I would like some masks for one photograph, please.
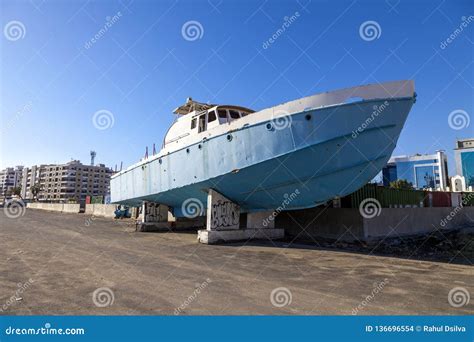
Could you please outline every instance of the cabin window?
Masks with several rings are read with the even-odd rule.
[[[210,111],[208,114],[208,123],[216,120],[216,116],[215,111]]]
[[[197,128],[196,127],[196,123],[197,121],[195,117],[193,120],[192,118],[191,125],[191,129]]]
[[[239,112],[241,113],[241,117],[244,117],[249,114],[246,112]]]
[[[202,132],[206,130],[206,114],[203,114],[199,116],[199,122],[198,133]]]
[[[240,118],[239,112],[234,110],[229,110],[230,118],[232,119],[236,119]]]
[[[224,109],[218,109],[218,113],[219,123],[222,124],[227,122],[227,111]]]

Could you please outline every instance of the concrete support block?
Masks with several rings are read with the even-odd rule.
[[[271,240],[280,239],[284,237],[284,229],[269,228],[263,229],[248,229],[226,230],[228,231],[221,230],[217,230],[212,231],[208,230],[198,230],[198,240],[200,243],[209,244],[223,243],[227,242],[244,241],[252,239],[258,239]]]
[[[175,222],[176,220],[175,216],[170,212],[172,211],[168,211],[168,216],[167,221],[170,222]]]
[[[147,201],[143,201],[142,208],[142,223],[149,223],[168,222],[168,206],[161,204]]]
[[[188,218],[175,218],[171,213],[168,206],[162,204],[150,202],[144,202],[141,209],[140,220],[136,226],[136,231],[141,232],[160,232],[181,231],[196,230],[194,229],[204,227],[206,223],[205,217],[200,216],[192,219]],[[137,214],[136,211],[132,213],[132,217]]]
[[[136,219],[138,219],[140,215],[140,207],[133,207],[129,210],[131,210],[131,218]]]
[[[208,193],[207,206],[207,230],[226,230],[239,229],[240,223],[240,207],[224,196],[211,188]]]
[[[172,229],[172,222],[168,221],[169,214],[169,210],[168,206],[161,204],[147,201],[143,201],[142,206],[141,215],[141,220],[137,223],[136,227],[136,231],[141,232],[146,232],[169,231]]]
[[[221,242],[239,241],[253,239],[279,239],[284,237],[284,229],[274,229],[273,212],[265,212],[249,213],[247,216],[247,228],[243,229],[240,228],[240,209],[239,205],[233,202],[221,194],[211,189],[208,194],[208,199],[206,229],[198,230],[198,242],[206,244],[213,244]]]

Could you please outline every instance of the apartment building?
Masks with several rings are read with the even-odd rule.
[[[10,167],[0,170],[0,201],[4,201],[7,198],[11,197],[11,192],[13,188],[20,186],[22,176],[23,166],[18,166],[14,167]]]
[[[106,167],[104,164],[92,165],[84,165],[79,160],[74,160],[65,164],[59,164],[37,165],[23,170],[22,187],[22,197],[26,199],[33,199],[33,194],[30,188],[35,184],[39,184],[41,189],[37,197],[38,201],[59,202],[67,202],[72,201],[80,203],[85,201],[86,196],[105,196],[109,194],[110,190],[110,179],[113,172],[111,168]]]
[[[40,167],[35,165],[31,167],[24,167],[21,182],[21,197],[25,199],[33,199],[33,195],[31,191],[31,187],[36,184],[39,183],[39,175]]]

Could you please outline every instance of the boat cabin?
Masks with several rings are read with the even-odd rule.
[[[223,125],[227,125],[234,121],[255,112],[253,110],[239,106],[225,105],[208,104],[196,102],[189,98],[185,104],[175,109],[174,113],[179,115],[178,119],[175,121],[166,134],[163,147],[173,142],[177,142],[186,137],[200,135],[207,136],[205,133]]]
[[[197,133],[200,133],[218,126],[229,123],[242,117],[244,117],[253,112],[250,110],[245,108],[234,106],[216,106],[211,109],[199,112],[193,115],[191,120],[190,127],[191,131],[196,130],[197,128]]]

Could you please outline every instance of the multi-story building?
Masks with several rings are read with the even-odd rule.
[[[23,170],[21,185],[21,197],[25,199],[33,199],[33,195],[31,191],[31,187],[36,184],[39,184],[39,175],[40,167],[35,165],[31,167],[24,167]]]
[[[15,168],[11,167],[6,168],[0,171],[0,201],[4,201],[6,198],[11,197],[13,188],[20,186],[22,175],[23,166],[16,166]]]
[[[446,190],[448,183],[448,175],[447,158],[444,151],[437,151],[436,154],[427,155],[401,156],[392,157],[382,171],[384,185],[389,186],[390,182],[397,180],[405,180],[412,184],[415,189],[424,189],[428,188]]]
[[[59,202],[67,202],[71,201],[78,202],[84,202],[87,196],[107,196],[110,192],[110,178],[112,174],[112,169],[107,167],[103,164],[93,165],[84,165],[79,161],[75,160],[65,164],[53,164],[33,166],[23,171],[22,190],[22,196],[26,199],[33,199],[32,186],[38,184],[41,189],[37,197],[38,201]]]
[[[464,177],[466,187],[470,186],[474,187],[474,137],[469,139],[456,140],[456,147],[454,150],[454,155],[456,171],[457,175]]]

